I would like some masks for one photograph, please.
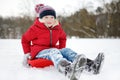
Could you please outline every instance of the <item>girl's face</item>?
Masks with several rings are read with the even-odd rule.
[[[46,15],[48,16],[45,16],[41,19],[43,20],[45,25],[48,27],[50,27],[54,25],[55,21],[55,20],[54,16],[50,15]]]

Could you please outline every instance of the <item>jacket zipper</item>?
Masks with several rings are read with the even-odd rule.
[[[50,47],[52,47],[52,30],[50,29],[49,28],[50,32]]]

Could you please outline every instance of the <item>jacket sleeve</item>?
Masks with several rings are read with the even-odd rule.
[[[28,53],[32,52],[31,51],[30,46],[31,48],[31,42],[35,37],[35,31],[31,28],[29,28],[22,36],[22,37],[21,41],[23,50],[25,54]]]
[[[66,46],[66,42],[67,38],[66,40],[66,34],[63,29],[61,29],[59,41],[59,49],[65,48]]]

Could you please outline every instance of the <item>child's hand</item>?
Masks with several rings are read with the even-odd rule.
[[[29,67],[29,65],[27,61],[29,60],[27,59],[31,59],[30,53],[26,53],[23,58],[23,66],[28,67]]]

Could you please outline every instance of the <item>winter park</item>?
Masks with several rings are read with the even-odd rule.
[[[93,0],[70,0],[62,1],[58,4],[58,0],[30,0],[32,1],[26,0],[1,0],[0,3],[0,59],[0,80],[57,80],[120,80],[120,75],[119,77],[120,71],[120,31],[120,0],[97,0],[99,1]],[[36,68],[38,67],[32,67],[28,64],[27,60],[33,60],[41,58],[41,55],[43,59],[44,58],[49,59],[53,62],[54,66],[52,65],[43,67]],[[70,56],[69,57],[76,53],[79,55],[84,54],[85,56],[74,58],[65,58],[65,54],[62,53],[62,49],[65,48],[65,44],[67,49],[68,48],[74,51],[75,53],[66,56]],[[97,62],[97,59],[99,53],[104,53],[104,59],[103,64],[98,63],[99,61],[103,61],[99,57]],[[98,70],[100,66],[100,73],[96,74],[93,74],[94,70]],[[88,61],[84,61],[86,58],[91,60],[92,64],[88,65]],[[56,48],[61,54],[57,53],[50,48]],[[42,52],[43,48],[45,50],[49,49],[47,54],[43,50],[43,57]],[[78,71],[79,73],[74,72],[78,69],[81,69],[82,72]],[[15,3],[8,8],[6,5],[10,5],[10,3]],[[72,63],[69,64],[69,59],[73,59]],[[36,62],[34,62],[35,65],[43,65]],[[78,79],[75,74],[79,75]],[[90,72],[85,69],[92,70]],[[63,62],[67,59],[68,62]],[[61,4],[63,6],[57,6]],[[84,62],[80,62],[81,59]],[[60,61],[64,61],[61,63],[60,65]],[[57,64],[57,69],[55,68]],[[5,2],[8,1],[8,3]]]
[[[46,80],[52,80],[54,77],[54,80],[65,80],[65,77],[56,70],[55,69],[55,68],[51,66],[52,67],[47,67],[43,69],[29,68],[25,68],[22,64],[23,54],[19,38],[18,40],[11,39],[13,40],[6,40],[2,39],[1,41],[0,39],[0,45],[1,43],[0,50],[0,64],[1,62],[0,69],[0,79],[3,80],[34,80],[32,79],[37,80],[43,79]],[[98,52],[104,52],[105,54],[105,60],[104,65],[100,74],[96,75],[93,75],[86,73],[81,74],[80,80],[119,80],[120,78],[119,73],[120,75],[120,68],[119,70],[120,64],[120,60],[119,62],[120,54],[120,48],[119,50],[120,44],[120,40],[118,39],[78,39],[72,38],[74,39],[68,39],[68,41],[67,46],[68,46],[76,51],[80,53],[84,53],[87,57],[94,59],[96,56]]]

